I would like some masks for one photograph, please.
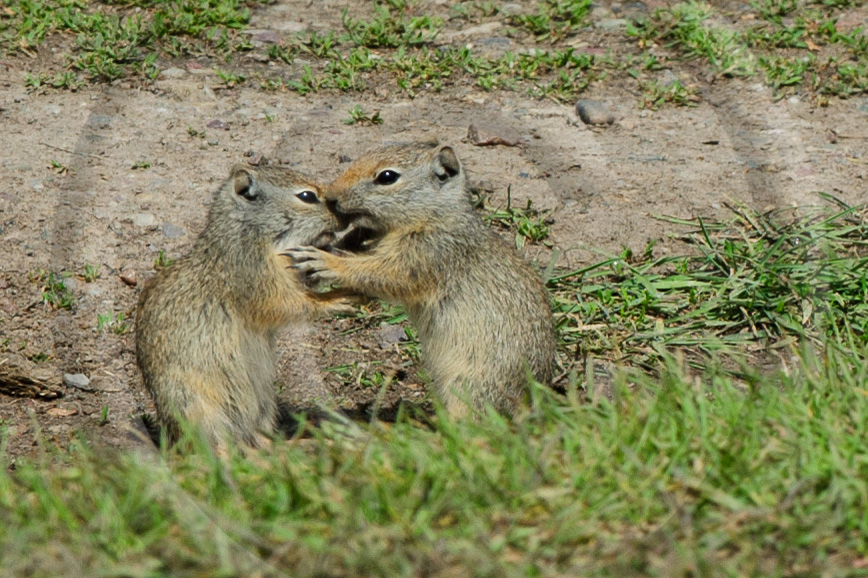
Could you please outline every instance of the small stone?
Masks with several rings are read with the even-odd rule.
[[[627,28],[628,20],[624,19],[616,18],[606,18],[598,21],[594,24],[595,28],[606,31],[615,31]]]
[[[396,344],[407,340],[406,334],[403,328],[399,325],[389,325],[387,324],[380,327],[379,331],[377,332],[376,337],[378,344],[381,349],[390,349]]]
[[[78,286],[78,281],[72,276],[63,278],[62,283],[64,287],[67,291],[75,291]]]
[[[220,142],[216,139],[211,138],[213,139],[207,139],[207,144],[211,146],[217,146],[219,143]]]
[[[339,155],[339,163],[348,163],[352,161],[352,158],[348,155],[344,154],[340,154],[342,155]]]
[[[517,3],[507,3],[500,7],[499,11],[502,15],[507,16],[518,14],[522,12],[523,8],[521,4]]]
[[[585,124],[594,125],[607,125],[611,124],[615,121],[615,117],[606,104],[602,102],[594,100],[583,99],[578,101],[576,105],[576,111],[578,115]]]
[[[166,79],[177,79],[186,76],[187,72],[180,68],[175,67],[171,67],[161,71],[160,73],[160,77]]]
[[[258,152],[248,151],[251,153],[248,157],[247,163],[253,166],[257,166],[267,164],[267,161],[263,154]]]
[[[63,383],[67,386],[86,391],[91,391],[95,390],[90,386],[90,380],[85,374],[71,374],[65,373],[63,376]]]
[[[154,226],[157,221],[156,217],[151,213],[146,213],[137,213],[132,216],[132,221],[135,226],[140,227],[147,227]]]
[[[521,142],[521,135],[513,129],[505,125],[501,124],[474,122],[468,128],[467,137],[467,141],[476,146],[494,146],[498,145],[511,146],[518,146]]]
[[[229,130],[229,125],[223,121],[219,119],[213,119],[207,123],[206,127],[219,130]]]
[[[186,231],[182,228],[172,223],[164,223],[162,226],[162,232],[165,237],[170,238],[177,238],[185,235]]]
[[[135,270],[128,269],[121,272],[120,277],[119,275],[121,281],[128,286],[133,287],[137,286],[137,281],[136,274]]]
[[[260,31],[253,35],[253,39],[259,42],[267,44],[276,44],[280,42],[280,38],[276,32],[271,30],[266,30],[264,31]]]

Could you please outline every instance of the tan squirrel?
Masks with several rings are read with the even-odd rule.
[[[236,165],[213,199],[206,227],[196,241],[190,254],[160,272],[143,290],[139,301],[136,328],[136,355],[146,388],[154,399],[158,419],[172,440],[178,439],[180,419],[197,426],[220,453],[225,453],[229,442],[252,448],[266,446],[275,425],[277,408],[274,381],[276,370],[275,340],[277,331],[290,322],[350,309],[343,292],[307,293],[297,273],[287,269],[287,260],[278,253],[300,244],[324,246],[333,241],[339,222],[321,201],[320,187],[302,175],[286,168]]]
[[[325,204],[346,224],[352,222],[363,232],[354,234],[363,250],[330,253],[315,247],[298,248],[284,253],[295,261],[294,267],[316,280],[336,282],[344,288],[402,304],[417,329],[427,369],[438,394],[450,414],[459,417],[488,405],[505,414],[515,413],[527,390],[529,376],[545,384],[552,380],[555,358],[555,337],[548,295],[537,273],[516,249],[487,227],[473,210],[462,167],[452,148],[432,142],[389,145],[358,158],[324,193]]]

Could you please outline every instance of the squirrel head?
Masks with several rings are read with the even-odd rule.
[[[301,245],[325,246],[334,239],[334,233],[339,227],[338,219],[326,208],[322,198],[322,187],[301,173],[282,167],[256,167],[240,164],[232,167],[229,178],[217,193],[211,208],[210,226],[226,235],[232,229],[244,240],[254,240],[272,244],[277,251]]]
[[[339,177],[327,187],[324,197],[326,204],[338,217],[344,226],[351,223],[380,232],[413,219],[424,218],[429,215],[447,215],[468,202],[465,187],[465,177],[461,164],[452,148],[433,141],[390,144],[361,156]]]

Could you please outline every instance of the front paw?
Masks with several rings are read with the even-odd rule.
[[[322,250],[314,247],[302,247],[298,248],[292,248],[280,254],[292,260],[290,267],[302,273],[308,280],[329,282],[337,280],[337,275],[330,267],[328,261],[331,256],[328,252]]]

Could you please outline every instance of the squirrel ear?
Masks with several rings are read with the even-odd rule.
[[[257,196],[253,188],[253,174],[250,169],[242,165],[237,165],[232,168],[231,173],[233,181],[235,194],[252,201]]]
[[[434,161],[434,171],[440,181],[444,182],[457,175],[461,172],[461,165],[455,153],[452,148],[448,146],[444,146],[438,153]]]

